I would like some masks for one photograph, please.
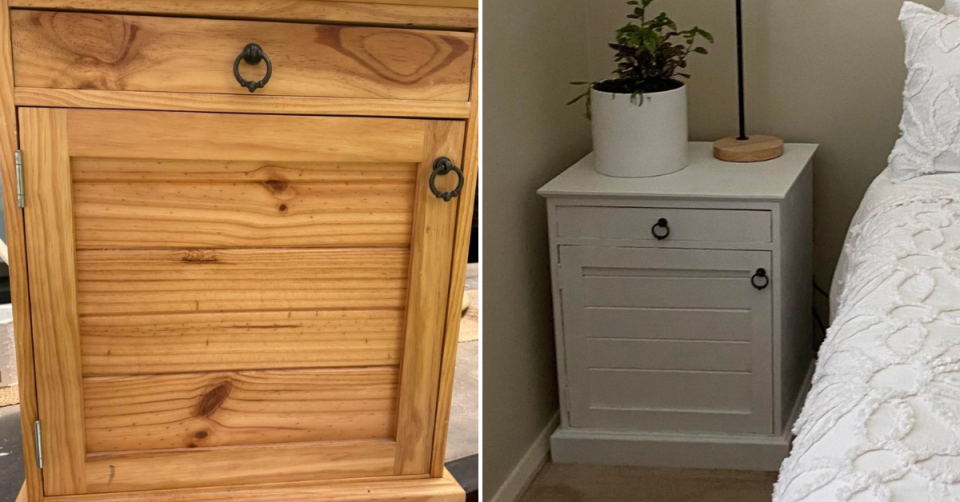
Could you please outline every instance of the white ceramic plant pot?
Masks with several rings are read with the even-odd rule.
[[[627,94],[614,94],[591,89],[592,131],[596,170],[602,174],[615,177],[653,177],[679,171],[688,165],[687,149],[688,140],[686,85],[676,89],[663,92],[644,94],[642,107]]]

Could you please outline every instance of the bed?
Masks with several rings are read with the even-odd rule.
[[[774,492],[773,502],[880,501],[960,501],[960,174],[941,174],[918,177],[902,183],[892,183],[887,170],[872,183],[850,227],[831,292],[832,325],[821,348],[812,386],[794,430],[796,437],[790,456],[784,461]]]

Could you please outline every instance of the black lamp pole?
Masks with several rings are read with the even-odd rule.
[[[714,157],[720,160],[730,162],[758,162],[775,159],[783,155],[784,145],[783,140],[775,136],[756,134],[751,137],[747,137],[745,119],[745,97],[742,10],[742,0],[736,0],[736,25],[739,107],[739,135],[722,138],[714,142]]]
[[[736,14],[737,48],[738,70],[739,109],[739,135],[738,140],[743,141],[750,139],[746,136],[745,120],[744,77],[743,50],[742,21],[742,13],[741,0],[736,0]]]

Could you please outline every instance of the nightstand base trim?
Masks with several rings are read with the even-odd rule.
[[[805,399],[814,367],[812,363],[782,435],[663,433],[616,431],[563,427],[556,430],[551,437],[551,456],[554,463],[690,468],[778,471],[782,462],[788,456],[793,438],[791,430]]]

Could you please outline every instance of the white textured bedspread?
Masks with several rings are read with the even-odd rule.
[[[932,175],[893,185],[884,173],[872,184],[852,224],[832,292],[836,297],[834,320],[819,354],[813,385],[794,430],[797,435],[790,457],[783,463],[774,494],[774,502],[877,501],[960,501],[960,175]]]

